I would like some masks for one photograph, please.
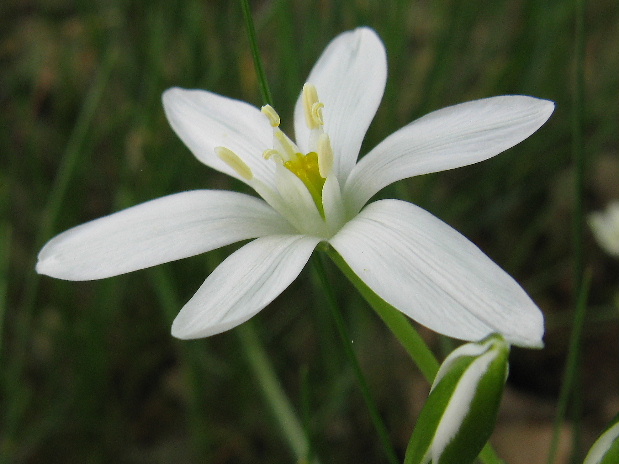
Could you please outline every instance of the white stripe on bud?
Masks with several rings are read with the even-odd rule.
[[[619,462],[619,414],[614,420],[614,421],[598,439],[591,448],[582,464],[615,464]]]
[[[422,411],[408,446],[404,464],[428,464],[431,460],[433,464],[465,464],[473,462],[487,441],[493,429],[504,385],[507,375],[509,347],[501,335],[491,335],[480,342],[462,345],[448,356],[438,372],[429,397]]]

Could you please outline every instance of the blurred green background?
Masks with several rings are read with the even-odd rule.
[[[201,165],[180,142],[165,120],[159,96],[169,86],[205,89],[260,105],[260,97],[239,2],[224,0],[3,0],[0,11],[0,463],[285,463],[295,459],[255,376],[246,336],[236,330],[203,340],[182,343],[168,335],[172,319],[209,273],[235,247],[98,282],[63,282],[34,274],[37,252],[46,240],[63,230],[139,202],[183,190],[207,188],[242,188],[235,182]],[[571,128],[574,88],[576,2],[560,0],[403,1],[339,0],[252,1],[260,46],[278,113],[291,134],[293,104],[314,61],[335,34],[364,24],[375,29],[386,43],[390,72],[384,100],[365,140],[363,153],[404,124],[430,111],[459,102],[501,94],[527,94],[554,100],[558,106],[551,120],[526,142],[482,164],[403,181],[379,194],[408,199],[436,214],[475,242],[525,287],[547,316],[546,348],[541,351],[513,350],[508,392],[495,438],[499,452],[511,462],[545,462],[545,448],[538,448],[536,461],[522,456],[551,428],[571,324],[574,296],[571,231],[574,196]],[[318,457],[324,462],[384,462],[383,453],[310,266],[289,290],[252,320],[251,326],[277,375]],[[616,0],[600,0],[586,5],[584,140],[586,160],[585,210],[599,209],[619,194],[619,8]],[[619,287],[619,262],[603,254],[585,230],[586,265],[593,276],[585,331],[576,415],[569,413],[580,426],[575,443],[587,446],[619,408],[619,312],[615,301]],[[396,449],[402,454],[428,387],[397,342],[335,268],[329,268],[357,352]],[[424,329],[420,330],[439,355],[453,345]],[[520,445],[515,452],[502,442]]]

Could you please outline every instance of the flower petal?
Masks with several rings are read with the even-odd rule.
[[[501,333],[510,343],[523,346],[542,346],[543,318],[541,312],[516,282],[462,235],[429,213],[411,203],[395,200],[381,200],[369,205],[329,241],[357,275],[381,298],[413,319],[437,332],[460,339],[476,341],[494,332]]]
[[[307,80],[316,87],[319,99],[323,104],[324,131],[329,135],[335,156],[333,168],[341,185],[343,185],[357,158],[362,141],[379,105],[385,88],[387,69],[385,49],[380,39],[373,30],[366,28],[359,28],[339,35],[327,47],[313,68]],[[298,99],[295,109],[295,133],[297,144],[306,154],[309,150],[310,129],[306,126],[302,94]]]
[[[204,337],[220,333],[241,324],[257,313],[278,296],[300,273],[320,239],[299,235],[279,235],[259,238],[239,249],[220,264],[181,311],[174,321],[172,327],[172,335],[183,340]]]
[[[162,99],[165,112],[171,126],[184,143],[200,161],[209,166],[247,183],[245,179],[215,154],[214,148],[220,146],[228,148],[237,154],[250,168],[256,177],[272,186],[274,163],[267,163],[262,157],[263,152],[272,145],[272,129],[268,120],[257,108],[247,103],[225,97],[203,90],[190,90],[178,88],[170,88],[163,93]]]
[[[350,209],[357,211],[378,191],[395,181],[418,175],[441,171],[473,164],[490,158],[515,145],[533,134],[550,116],[554,108],[554,102],[525,96],[501,96],[463,103],[436,111],[414,121],[388,137],[363,158],[354,168],[344,188],[344,196],[351,199]]]
[[[285,220],[261,199],[235,192],[199,190],[171,195],[147,202],[73,228],[51,239],[40,252],[36,269],[39,273],[67,280],[93,280],[117,275],[202,253],[238,241],[273,234],[291,233],[292,229]]]

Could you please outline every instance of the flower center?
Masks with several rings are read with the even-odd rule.
[[[318,154],[315,152],[310,152],[304,155],[300,153],[296,153],[294,158],[283,163],[284,167],[293,173],[304,183],[311,195],[322,217],[324,218],[324,209],[322,203],[322,189],[326,179],[321,176],[319,168]]]
[[[303,154],[297,145],[279,128],[280,118],[276,111],[269,105],[263,106],[261,110],[269,121],[273,129],[273,148],[267,150],[262,154],[265,159],[274,161],[288,170],[301,180],[310,194],[323,220],[326,218],[323,203],[323,188],[326,180],[332,170],[333,162],[333,152],[328,135],[323,132],[324,123],[322,110],[325,105],[319,101],[316,88],[311,84],[304,84],[302,97],[306,124],[310,130],[309,137],[310,152]],[[247,164],[235,153],[224,147],[214,148],[218,156],[247,181],[253,181],[253,173]]]

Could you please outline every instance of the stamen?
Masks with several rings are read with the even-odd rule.
[[[282,155],[277,150],[273,149],[268,149],[263,152],[263,158],[266,160],[274,159],[278,162],[283,165],[284,161]]]
[[[318,166],[320,175],[324,180],[328,177],[332,170],[334,159],[334,155],[329,136],[324,133],[320,135],[318,142]]]
[[[300,151],[296,145],[284,132],[277,128],[275,128],[273,132],[274,138],[275,150],[279,152],[282,157],[286,162],[294,158]]]
[[[306,121],[307,124],[310,129],[316,129],[320,127],[324,124],[323,120],[322,109],[325,105],[319,101],[316,87],[312,84],[306,83],[303,88],[303,99]]]
[[[280,124],[280,118],[276,111],[275,112],[274,108],[267,104],[268,105],[264,105],[261,109],[261,112],[267,116],[272,127],[278,127]]]
[[[253,173],[250,167],[235,153],[231,150],[225,147],[215,147],[214,150],[218,157],[234,170],[238,174],[243,178],[248,181],[253,179]]]

